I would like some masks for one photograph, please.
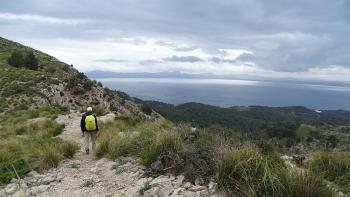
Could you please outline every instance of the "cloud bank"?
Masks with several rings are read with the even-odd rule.
[[[0,8],[0,36],[28,44],[56,56],[62,60],[73,64],[82,71],[95,70],[110,70],[120,72],[148,72],[175,71],[195,73],[236,74],[270,77],[288,77],[333,80],[348,80],[350,65],[350,19],[350,0],[311,0],[307,1],[299,0],[289,2],[274,0],[261,1],[257,0],[228,0],[216,1],[212,0],[176,1],[151,0],[146,3],[141,0],[93,1],[35,0],[13,0],[4,2]]]

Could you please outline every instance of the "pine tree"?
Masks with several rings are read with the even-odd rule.
[[[26,54],[25,62],[26,64],[25,66],[30,69],[35,70],[39,69],[38,68],[38,61],[35,56],[33,52],[32,51],[28,51]]]
[[[23,67],[25,64],[25,57],[23,53],[23,51],[15,50],[8,59],[8,63],[12,66],[17,67]]]

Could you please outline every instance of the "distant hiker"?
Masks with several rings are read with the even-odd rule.
[[[84,142],[86,154],[89,154],[89,138],[91,138],[92,147],[92,151],[95,152],[96,142],[96,137],[99,130],[98,127],[96,115],[95,114],[94,115],[91,107],[88,107],[87,110],[88,111],[84,114],[83,114],[80,125],[81,125],[81,129],[84,135]]]

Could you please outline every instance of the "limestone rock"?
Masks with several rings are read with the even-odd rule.
[[[50,186],[48,185],[39,185],[41,186],[36,186],[31,188],[31,195],[36,195],[40,193],[44,192],[49,189]]]
[[[191,191],[193,191],[195,192],[204,190],[208,189],[204,186],[199,185],[195,185],[191,187],[188,189]]]
[[[183,197],[196,197],[196,193],[192,191],[185,191],[183,195]]]
[[[5,189],[5,192],[8,194],[12,194],[16,192],[18,188],[18,187],[17,183],[10,183],[12,184],[8,184]]]
[[[160,186],[159,195],[161,197],[165,197],[170,195],[174,190],[173,186],[170,184],[166,184],[168,185],[164,185]]]
[[[179,175],[179,177],[178,175],[174,181],[172,181],[174,187],[177,188],[181,187],[182,184],[185,178],[183,175]]]
[[[160,188],[158,187],[152,187],[152,188],[144,192],[144,196],[147,197],[159,197]]]

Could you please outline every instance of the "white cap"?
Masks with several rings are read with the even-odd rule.
[[[87,109],[88,113],[90,111],[92,111],[92,107],[88,107]]]

